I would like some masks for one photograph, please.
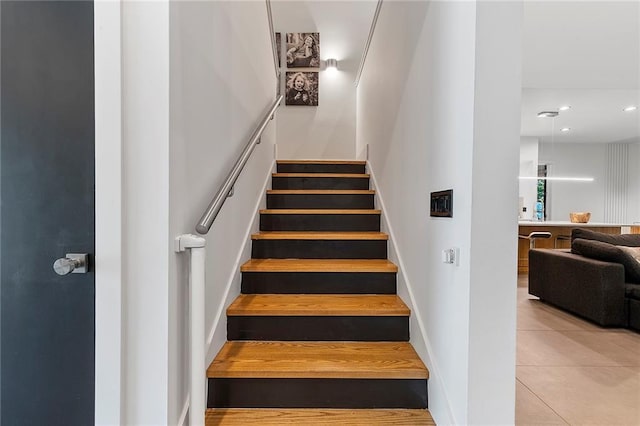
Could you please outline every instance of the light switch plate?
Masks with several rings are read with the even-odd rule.
[[[459,266],[460,249],[456,247],[452,247],[454,248],[443,249],[441,254],[442,258],[442,263],[449,264],[454,264],[455,266]]]

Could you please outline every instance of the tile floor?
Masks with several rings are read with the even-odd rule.
[[[606,329],[540,302],[537,298],[528,294],[526,274],[518,278],[518,305],[516,371],[516,425],[640,425],[640,334],[624,329]]]

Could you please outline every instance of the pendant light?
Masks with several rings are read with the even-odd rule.
[[[519,180],[533,180],[562,181],[585,182],[590,182],[594,181],[594,177],[571,177],[549,176],[519,176]],[[555,118],[559,115],[559,111],[551,110],[545,110],[547,111],[542,111],[537,114],[537,118],[551,118],[551,159],[555,158]],[[570,106],[565,106],[560,108],[562,110],[566,110],[570,109]],[[566,132],[572,129],[565,127],[560,131]]]

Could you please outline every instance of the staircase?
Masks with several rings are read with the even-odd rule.
[[[380,232],[380,210],[374,210],[374,191],[369,190],[369,175],[365,173],[365,161],[278,161],[271,189],[267,191],[267,209],[260,212],[260,233],[252,236],[252,258],[242,266],[242,294],[228,307],[228,340],[207,370],[208,383],[207,426],[218,425],[430,425],[434,423],[427,409],[427,370],[409,342],[409,309],[396,294],[396,266],[387,260],[387,235]]]

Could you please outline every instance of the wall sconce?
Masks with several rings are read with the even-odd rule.
[[[325,62],[327,71],[328,70],[337,70],[338,63],[336,59],[327,59]]]

